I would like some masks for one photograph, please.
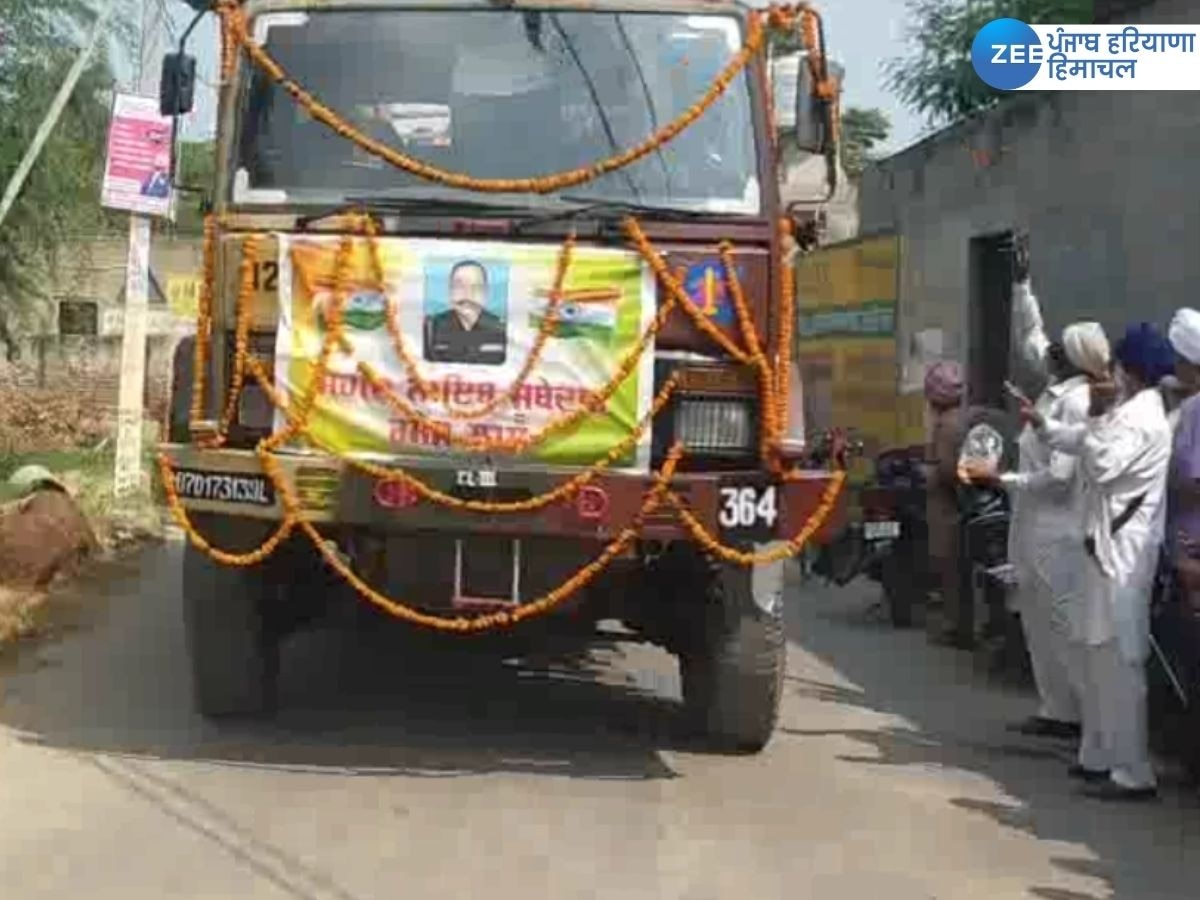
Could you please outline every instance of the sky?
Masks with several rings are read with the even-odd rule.
[[[882,66],[885,60],[903,54],[907,0],[816,0],[824,17],[827,43],[831,55],[845,67],[843,106],[878,107],[887,114],[892,124],[892,132],[887,143],[878,149],[884,153],[894,152],[914,142],[927,132],[923,118],[905,109],[886,86]],[[189,47],[198,60],[199,78],[210,83],[215,81],[217,37],[214,16],[208,14],[194,32]],[[184,136],[199,137],[211,134],[214,126],[215,93],[202,83],[197,88],[197,108],[185,126]],[[190,19],[191,12],[180,0],[166,0],[175,15],[177,35]]]
[[[843,106],[878,107],[887,114],[892,124],[892,133],[887,144],[879,149],[886,153],[896,151],[913,143],[929,131],[923,117],[904,108],[886,86],[882,66],[884,61],[905,54],[906,0],[814,0],[823,17],[829,54],[845,67]]]

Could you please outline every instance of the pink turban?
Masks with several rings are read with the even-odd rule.
[[[934,406],[945,407],[955,406],[961,401],[963,390],[963,381],[961,368],[957,362],[950,360],[943,360],[930,365],[927,369],[924,382],[924,391],[926,399]]]

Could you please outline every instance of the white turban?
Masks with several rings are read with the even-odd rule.
[[[1200,365],[1200,312],[1190,308],[1181,308],[1175,313],[1168,330],[1168,339],[1174,350],[1190,362],[1194,364]]]
[[[1063,349],[1070,363],[1078,369],[1094,377],[1101,378],[1108,373],[1110,358],[1110,345],[1103,327],[1098,322],[1078,322],[1065,327],[1062,336]]]

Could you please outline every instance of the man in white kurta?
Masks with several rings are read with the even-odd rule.
[[[1076,476],[1076,458],[1070,454],[1053,451],[1028,424],[1020,435],[1018,470],[999,476],[1012,499],[1012,518],[1009,535],[1009,561],[1014,565],[1017,583],[1012,606],[1020,615],[1040,703],[1038,713],[1018,728],[1026,734],[1070,737],[1080,734],[1082,677],[1069,646],[1069,607],[1079,601],[1079,574],[1086,562],[1083,546],[1083,493]],[[1050,381],[1034,405],[1040,416],[1074,426],[1086,422],[1089,403],[1089,379],[1105,377],[1109,363],[1108,340],[1098,323],[1077,323],[1064,330],[1062,343],[1054,346],[1046,335],[1039,306],[1027,278],[1014,285],[1012,326],[1015,350],[1033,375]]]
[[[1144,799],[1156,796],[1156,781],[1148,750],[1145,665],[1149,652],[1149,618],[1150,596],[1164,528],[1167,475],[1171,450],[1171,433],[1158,383],[1172,369],[1173,353],[1165,338],[1149,325],[1132,326],[1114,349],[1116,386],[1111,391],[1094,385],[1091,415],[1085,424],[1071,424],[1043,417],[1036,410],[1026,409],[1027,417],[1052,448],[1078,455],[1084,492],[1084,532],[1090,558],[1083,572],[1083,602],[1071,608],[1071,638],[1083,648],[1083,733],[1075,775],[1095,783],[1089,793],[1108,799]]]

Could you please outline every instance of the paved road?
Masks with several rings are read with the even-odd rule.
[[[983,685],[958,653],[927,647],[921,634],[896,632],[869,621],[867,589],[834,591],[796,586],[791,601],[791,664],[781,732],[764,755],[739,759],[703,755],[669,737],[677,680],[669,657],[641,646],[604,649],[583,668],[551,662],[526,667],[421,661],[389,639],[365,647],[336,629],[300,637],[285,655],[284,712],[271,724],[213,729],[190,714],[177,604],[179,546],[151,550],[130,571],[93,582],[80,628],[61,640],[26,649],[0,677],[0,896],[18,898],[311,898],[315,900],[450,897],[724,900],[728,898],[886,898],[890,900],[993,898],[1195,898],[1200,895],[1200,801],[1174,788],[1156,808],[1112,808],[1075,796],[1063,773],[1070,750],[1008,736],[1003,725],[1028,711],[1026,698]]]

